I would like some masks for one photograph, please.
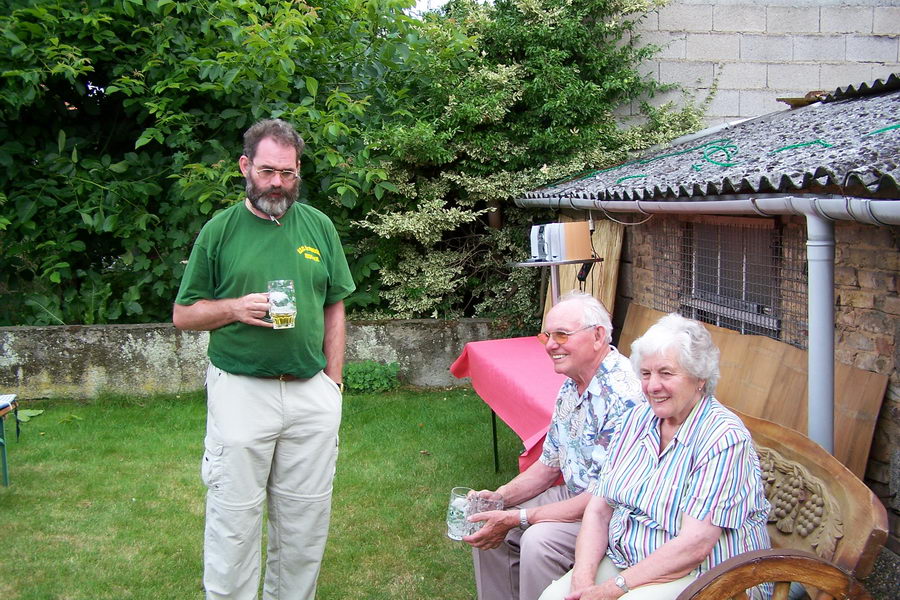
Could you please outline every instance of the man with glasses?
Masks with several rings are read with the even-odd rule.
[[[179,329],[210,330],[206,384],[208,396],[207,431],[200,475],[207,488],[204,552],[204,584],[207,599],[256,600],[259,585],[263,504],[268,507],[268,544],[263,596],[267,600],[313,598],[328,531],[341,409],[345,330],[343,299],[355,289],[336,229],[326,215],[298,201],[303,140],[289,123],[275,119],[258,122],[244,134],[244,148],[238,164],[246,182],[246,198],[213,217],[202,229],[193,248],[173,310],[173,322]],[[267,281],[288,279],[295,283],[297,313],[295,328],[274,329],[268,314]]]
[[[611,345],[612,324],[608,313],[598,300],[581,292],[573,292],[562,298],[547,314],[544,331],[538,335],[553,363],[554,370],[567,376],[558,394],[556,404],[540,458],[522,473],[495,491],[483,490],[478,495],[504,500],[505,510],[480,513],[473,516],[472,521],[485,521],[479,532],[462,539],[472,545],[478,600],[536,600],[551,582],[565,574],[574,564],[575,544],[583,512],[607,455],[606,448],[622,414],[643,399],[640,383],[627,359]],[[561,475],[564,483],[556,485]]]

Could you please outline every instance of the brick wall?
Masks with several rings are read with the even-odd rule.
[[[890,375],[890,381],[876,427],[866,473],[866,482],[888,507],[891,535],[888,547],[900,554],[900,376],[896,368],[900,354],[900,290],[897,285],[900,268],[900,227],[871,227],[858,224],[840,223],[835,226],[835,290],[836,296],[835,333],[835,353],[838,361],[863,369]]]
[[[855,0],[806,2],[796,0],[789,5],[777,2],[671,0],[669,5],[650,14],[638,27],[643,41],[663,47],[661,53],[644,67],[644,72],[661,82],[680,84],[699,101],[704,99],[715,84],[718,88],[707,110],[707,123],[711,125],[760,115],[787,108],[777,97],[799,97],[812,90],[832,91],[838,87],[873,81],[900,70],[900,3],[896,0]],[[681,98],[681,92],[669,92],[650,100],[655,105]],[[637,114],[636,105],[621,110],[621,116]]]

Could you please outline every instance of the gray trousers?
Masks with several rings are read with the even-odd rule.
[[[256,600],[259,585],[262,527],[264,504],[268,510],[268,548],[263,594],[264,600],[313,600],[328,532],[341,409],[341,395],[336,384],[322,372],[309,379],[286,382],[234,375],[210,366],[207,373],[208,403],[207,430],[201,476],[208,489],[204,546],[204,584],[207,600]]]
[[[573,523],[549,522],[536,523],[524,531],[516,527],[509,531],[505,540],[499,547],[486,551],[473,549],[473,558],[478,600],[537,600],[546,587],[569,571],[574,566],[575,544],[581,521]],[[574,495],[564,485],[553,487],[516,507],[529,508],[568,499]]]

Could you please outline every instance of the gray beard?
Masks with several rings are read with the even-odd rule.
[[[291,206],[297,200],[299,189],[299,184],[290,189],[282,187],[277,193],[277,197],[270,194],[275,190],[272,188],[259,188],[247,177],[245,188],[246,195],[252,206],[261,212],[272,217],[281,217]]]

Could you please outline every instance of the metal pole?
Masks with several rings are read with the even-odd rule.
[[[808,324],[809,334],[808,359],[808,437],[833,454],[834,450],[834,259],[834,233],[833,222],[816,214],[807,214],[808,306]]]
[[[555,306],[555,305],[559,300],[560,295],[559,290],[560,286],[559,279],[559,269],[558,265],[554,264],[550,266],[551,276],[551,306]]]

